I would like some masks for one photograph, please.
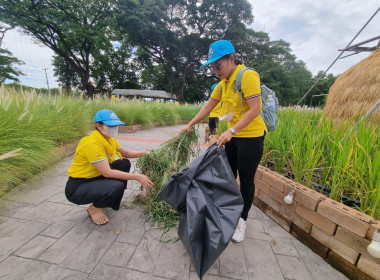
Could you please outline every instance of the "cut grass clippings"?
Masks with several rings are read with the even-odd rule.
[[[154,190],[148,190],[145,195],[141,195],[136,198],[137,203],[142,204],[148,222],[153,225],[159,225],[164,227],[164,233],[172,227],[176,225],[179,217],[178,213],[174,210],[164,201],[158,197],[158,193],[169,178],[169,177],[178,172],[188,164],[191,158],[196,156],[200,153],[198,148],[194,148],[198,141],[198,136],[193,128],[189,134],[183,133],[170,139],[161,145],[158,149],[150,151],[150,153],[145,155],[137,160],[137,167],[140,173],[148,176],[155,185]]]

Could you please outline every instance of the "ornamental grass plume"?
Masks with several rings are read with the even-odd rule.
[[[149,191],[144,195],[137,195],[136,202],[142,205],[148,221],[152,224],[163,225],[166,233],[171,227],[176,225],[179,216],[177,212],[170,207],[166,202],[161,200],[157,195],[170,176],[179,171],[186,166],[191,158],[199,155],[199,148],[194,149],[198,141],[198,136],[193,128],[189,134],[184,132],[177,136],[170,139],[161,145],[160,148],[151,151],[137,160],[137,167],[141,173],[147,175],[155,185],[154,189]]]

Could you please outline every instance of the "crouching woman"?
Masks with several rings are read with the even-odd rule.
[[[68,200],[76,205],[90,204],[87,211],[93,222],[97,225],[107,224],[110,221],[101,208],[110,207],[114,210],[118,210],[125,190],[127,185],[128,180],[136,180],[145,188],[151,189],[154,185],[147,176],[142,174],[130,173],[131,163],[128,158],[138,158],[147,152],[127,150],[121,146],[115,138],[118,131],[118,125],[124,125],[112,110],[103,109],[97,112],[94,117],[96,129],[88,136],[82,138],[77,147],[72,164],[68,171],[69,178],[66,185],[65,194]],[[117,155],[120,159],[115,159]]]

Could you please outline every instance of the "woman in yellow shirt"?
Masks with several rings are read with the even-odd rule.
[[[180,131],[185,131],[190,132],[191,127],[203,119],[217,106],[221,105],[220,121],[224,120],[228,122],[228,130],[221,134],[217,142],[219,147],[225,143],[225,149],[228,161],[236,178],[238,170],[240,181],[240,189],[244,203],[244,207],[235,232],[232,238],[233,241],[240,242],[244,239],[248,213],[252,205],[255,189],[254,180],[255,174],[263,153],[264,137],[267,130],[266,126],[260,114],[262,103],[261,99],[260,78],[257,72],[250,70],[246,70],[242,77],[241,89],[244,94],[241,98],[235,82],[237,74],[245,66],[237,62],[235,55],[235,50],[230,41],[224,40],[219,40],[210,45],[208,57],[208,61],[201,66],[202,69],[209,64],[213,72],[221,80],[213,91],[211,97],[205,105],[191,121]]]
[[[127,158],[138,158],[147,152],[127,150],[122,147],[114,137],[118,134],[118,125],[124,125],[112,110],[103,109],[97,112],[94,117],[96,129],[88,136],[82,138],[77,147],[72,164],[68,171],[69,178],[66,185],[65,192],[66,196],[69,201],[78,205],[90,204],[87,211],[94,223],[98,225],[106,224],[110,221],[101,209],[105,207],[110,207],[115,210],[119,209],[122,198],[127,185],[127,180],[136,180],[145,188],[151,189],[153,184],[148,177],[142,174],[130,173],[131,163]],[[115,159],[117,155],[120,159]]]

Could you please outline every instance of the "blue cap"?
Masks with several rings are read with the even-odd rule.
[[[211,44],[209,48],[208,58],[207,62],[201,65],[200,69],[201,69],[210,64],[216,61],[222,57],[228,54],[232,54],[236,52],[231,42],[227,40],[220,40]]]
[[[117,116],[112,110],[104,109],[99,111],[95,114],[94,119],[95,123],[100,122],[100,121],[109,126],[123,125],[126,123],[121,122],[119,118]]]
[[[211,90],[214,90],[217,85],[216,83],[211,86]]]

